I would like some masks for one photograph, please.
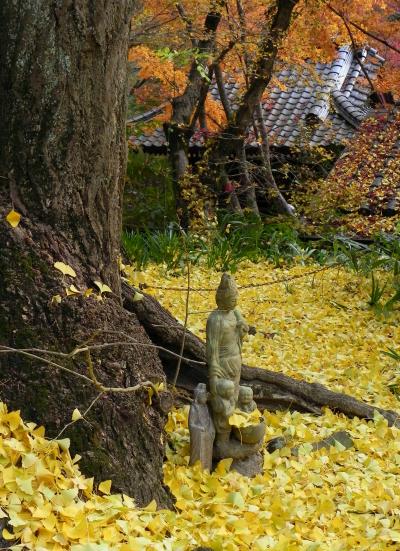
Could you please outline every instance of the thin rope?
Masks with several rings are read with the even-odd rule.
[[[273,285],[281,283],[285,283],[319,273],[338,266],[340,264],[336,263],[302,274],[299,274],[292,276],[289,278],[284,278],[257,283],[250,283],[245,285],[237,286],[239,290],[243,290],[247,289],[256,288]],[[187,292],[189,287],[161,286],[149,285],[146,283],[140,283],[139,286],[140,289],[150,289],[159,290],[174,291]],[[190,287],[189,290],[192,292],[210,292],[215,291],[215,287],[211,287],[197,288]]]

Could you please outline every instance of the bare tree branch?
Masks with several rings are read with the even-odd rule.
[[[400,49],[393,45],[389,43],[384,39],[365,29],[358,24],[353,21],[349,20],[346,17],[348,23],[367,36],[383,44],[392,50],[400,54]],[[327,6],[329,9],[343,20],[344,20],[345,16],[333,7],[332,5],[328,3]]]
[[[230,121],[232,118],[232,112],[229,100],[226,91],[223,79],[222,69],[218,61],[213,64],[215,77],[222,105],[224,109],[227,120]]]
[[[262,34],[258,57],[253,66],[251,72],[249,85],[248,89],[244,95],[235,117],[234,124],[236,128],[236,133],[242,134],[250,123],[257,103],[261,100],[262,94],[272,78],[273,70],[279,46],[283,37],[287,31],[290,25],[292,13],[299,0],[277,0],[276,5],[266,13],[266,22]]]
[[[337,12],[338,15],[342,20],[345,26],[352,44],[355,56],[357,57],[360,67],[365,77],[370,85],[372,90],[376,93],[375,87],[361,59],[359,59],[358,52],[358,47],[355,41],[354,36],[349,25],[349,20],[344,15]],[[377,96],[382,105],[386,106],[378,93]]]

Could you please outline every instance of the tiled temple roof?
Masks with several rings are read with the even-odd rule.
[[[369,114],[368,97],[371,92],[360,63],[371,79],[375,77],[384,60],[375,49],[367,47],[355,53],[350,46],[344,46],[338,49],[337,56],[333,62],[310,64],[310,71],[304,70],[300,75],[297,68],[285,68],[277,76],[282,85],[273,89],[263,107],[264,120],[269,134],[271,146],[292,146],[296,145],[327,146],[333,144],[340,144],[352,137],[359,125]],[[159,127],[150,133],[129,138],[132,145],[148,148],[162,148],[167,146],[163,128]],[[225,89],[233,110],[238,108],[237,100],[241,86],[231,77],[226,79]],[[192,138],[191,146],[203,147],[204,143],[204,135],[198,131]],[[246,141],[249,146],[256,145],[256,138],[250,130]],[[219,101],[218,87],[213,83],[210,90],[211,95]],[[140,120],[149,120],[148,113],[145,113]],[[306,123],[313,120],[312,126]]]

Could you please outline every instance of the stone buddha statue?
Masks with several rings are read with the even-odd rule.
[[[209,396],[205,383],[200,383],[195,390],[195,398],[190,408],[189,417],[190,445],[190,466],[199,461],[204,469],[212,470],[212,462],[225,458],[232,458],[231,468],[247,476],[254,476],[262,470],[262,457],[259,451],[265,434],[265,424],[261,416],[259,420],[239,430],[234,425],[233,420],[236,409],[249,414],[256,409],[251,387],[239,386],[242,362],[241,352],[243,337],[254,329],[249,327],[237,308],[238,290],[234,280],[230,275],[224,273],[216,293],[217,308],[209,316],[206,327],[206,355],[208,368]]]
[[[211,471],[212,467],[213,448],[213,444],[215,436],[215,430],[211,414],[207,404],[208,394],[205,383],[199,383],[195,389],[194,394],[194,400],[190,407],[188,420],[190,435],[190,458],[189,465],[193,465],[196,461],[200,461],[202,468]]]
[[[234,279],[224,272],[216,294],[216,301],[218,308],[211,313],[207,321],[206,332],[206,354],[208,367],[210,391],[212,397],[217,395],[217,386],[218,380],[223,379],[231,380],[234,385],[234,397],[237,402],[242,361],[241,356],[241,348],[244,335],[249,331],[249,327],[237,308],[238,292]]]
[[[217,308],[210,315],[207,321],[206,332],[206,353],[210,394],[210,404],[216,433],[213,448],[213,457],[217,460],[224,458],[233,458],[232,468],[248,476],[253,476],[261,470],[262,462],[259,450],[262,444],[265,431],[265,423],[261,421],[240,431],[232,430],[229,419],[236,408],[243,407],[243,411],[249,412],[253,410],[255,406],[251,389],[247,387],[241,387],[241,398],[239,402],[239,385],[241,374],[242,359],[241,354],[243,338],[251,330],[241,314],[237,308],[238,290],[234,280],[230,275],[224,273],[216,293]]]

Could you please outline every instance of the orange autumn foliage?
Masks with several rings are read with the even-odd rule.
[[[383,0],[333,0],[329,2],[318,0],[300,0],[288,34],[283,40],[280,48],[279,59],[282,63],[303,66],[306,60],[327,62],[334,59],[337,45],[354,42],[360,47],[366,44],[376,48],[387,61],[375,84],[376,89],[384,91],[390,90],[398,96],[400,89],[400,55],[378,41],[358,30],[353,23],[398,48],[400,41],[399,22],[390,17],[396,11],[394,2]],[[130,50],[129,59],[139,68],[138,77],[147,81],[136,93],[138,103],[145,103],[150,97],[153,103],[168,101],[182,93],[186,85],[188,72],[193,57],[190,53],[191,49],[195,52],[196,46],[192,41],[203,38],[204,19],[213,4],[212,0],[199,0],[195,3],[190,0],[181,1],[182,13],[178,13],[175,2],[168,0],[150,0],[139,18],[133,20],[133,33],[144,41]],[[275,4],[274,0],[242,0],[245,17],[246,36],[241,35],[237,0],[227,0],[222,11],[223,16],[217,32],[217,55],[231,42],[236,42],[222,62],[222,69],[228,74],[235,74],[245,88],[245,61],[253,61],[258,53],[258,48],[269,9]],[[211,99],[207,99],[210,126],[217,127],[224,119],[224,115]],[[165,59],[157,53],[162,48],[169,48],[171,52],[188,51],[187,63],[176,63],[174,59]],[[344,20],[348,22],[352,34],[350,38]],[[205,66],[212,60],[205,60]]]

